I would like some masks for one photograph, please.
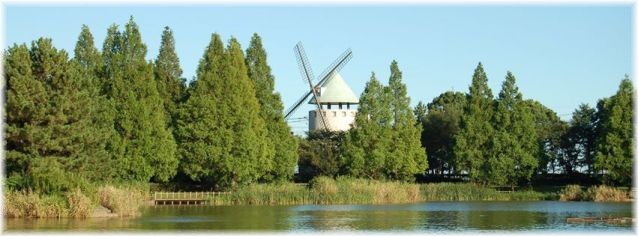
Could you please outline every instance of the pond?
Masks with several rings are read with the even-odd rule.
[[[293,232],[336,231],[359,231],[454,232],[498,231],[539,231],[562,232],[633,232],[632,226],[600,223],[566,223],[567,217],[632,217],[632,203],[561,202],[557,201],[507,202],[484,202],[432,202],[409,204],[381,205],[307,205],[285,206],[156,206],[143,208],[141,217],[133,218],[96,218],[80,220],[70,219],[5,219],[5,230],[10,231],[170,231],[178,230],[193,231],[270,231]]]

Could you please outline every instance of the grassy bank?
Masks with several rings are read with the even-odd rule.
[[[413,184],[397,182],[384,182],[371,180],[344,178],[339,178],[335,179],[324,177],[314,178],[308,185],[302,185],[290,183],[268,184],[259,184],[247,186],[241,188],[228,194],[211,198],[210,204],[215,205],[283,205],[306,204],[373,204],[404,203],[415,202],[421,199],[419,188],[418,184]]]
[[[375,204],[408,203],[426,201],[504,201],[527,200],[544,200],[557,199],[557,193],[543,193],[529,190],[508,192],[499,192],[494,189],[473,184],[465,183],[452,183],[418,184],[387,181],[380,181],[346,178],[339,178],[335,179],[324,177],[314,178],[308,185],[302,185],[290,183],[268,184],[258,184],[246,186],[225,195],[213,197],[208,202],[212,205],[284,205],[307,204]]]
[[[143,185],[116,186],[106,185],[93,190],[87,190],[83,191],[77,189],[63,193],[51,194],[44,194],[26,190],[21,191],[5,190],[4,209],[4,215],[8,218],[84,218],[91,217],[95,209],[99,207],[103,207],[107,209],[116,216],[124,217],[129,216],[136,216],[139,212],[139,208],[148,197],[149,193],[148,188]]]

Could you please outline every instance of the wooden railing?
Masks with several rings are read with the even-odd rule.
[[[203,200],[208,199],[212,197],[228,194],[230,192],[154,192],[154,200]]]

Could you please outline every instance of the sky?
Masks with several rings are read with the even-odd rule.
[[[561,5],[429,5],[425,4],[368,6],[362,5],[317,5],[309,6],[289,5],[213,5],[209,4],[189,5],[73,5],[45,6],[12,4],[4,6],[4,49],[15,43],[28,43],[40,37],[52,38],[55,46],[72,54],[82,24],[89,26],[100,49],[108,26],[115,24],[122,26],[133,16],[141,31],[143,40],[148,47],[147,60],[157,57],[162,30],[166,25],[173,30],[177,52],[184,72],[183,76],[189,80],[194,78],[197,65],[214,32],[219,33],[226,42],[232,37],[237,38],[243,47],[247,47],[253,33],[258,33],[262,38],[275,79],[275,90],[280,93],[285,107],[292,105],[308,88],[302,80],[293,51],[294,44],[302,42],[316,77],[347,48],[352,48],[353,58],[341,70],[342,76],[357,95],[361,93],[372,72],[386,85],[388,80],[390,63],[394,60],[398,62],[413,106],[422,101],[427,104],[435,97],[448,90],[467,92],[474,70],[480,61],[484,65],[493,94],[497,96],[507,71],[512,72],[525,99],[534,99],[555,111],[563,120],[568,121],[573,111],[583,102],[595,107],[598,99],[613,95],[625,73],[633,78],[632,9],[631,4]],[[293,132],[300,134],[307,131],[307,121],[290,121]],[[305,117],[312,106],[307,104],[295,112],[294,117]]]

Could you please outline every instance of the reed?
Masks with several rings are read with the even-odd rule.
[[[628,201],[629,197],[628,192],[620,189],[604,185],[598,186],[593,186],[588,189],[585,194],[587,196],[586,199],[587,200],[598,202],[615,202]]]
[[[83,194],[79,188],[74,191],[66,193],[66,197],[68,204],[69,209],[68,216],[74,218],[85,218],[89,217],[92,212],[94,205],[90,198]]]
[[[579,185],[567,185],[567,186],[563,188],[560,192],[560,198],[558,198],[562,201],[579,201],[584,199],[584,192],[582,191],[582,187]]]
[[[39,194],[29,190],[23,191],[5,191],[4,214],[6,218],[57,218],[68,217],[69,210],[64,198],[56,195],[50,195],[42,196]]]
[[[139,209],[143,204],[145,199],[148,198],[148,191],[129,186],[126,186],[118,188],[109,185],[98,188],[97,193],[99,200],[99,204],[111,210],[111,212],[116,214],[121,217],[136,216],[139,214]]]

